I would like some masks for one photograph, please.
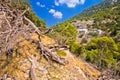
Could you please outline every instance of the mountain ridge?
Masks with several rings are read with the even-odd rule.
[[[75,16],[72,18],[70,19],[79,19],[79,21],[82,17],[84,20],[84,17],[88,17],[92,15],[97,12],[101,11],[106,8],[108,8],[114,5],[118,2],[120,1],[116,0],[104,0],[104,1],[100,3],[89,8],[84,10],[79,14]]]

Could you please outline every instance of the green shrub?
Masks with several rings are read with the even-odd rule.
[[[96,32],[89,32],[88,35],[90,35],[94,37],[97,37],[98,35],[98,33]]]
[[[66,56],[67,55],[65,51],[63,50],[59,50],[58,52],[57,50],[57,55],[60,56]]]
[[[80,55],[81,54],[81,50],[82,48],[80,44],[75,41],[70,41],[67,43],[70,47],[70,50],[71,52],[77,54],[75,55]]]
[[[83,34],[81,34],[77,37],[81,38],[85,35]]]
[[[119,61],[118,55],[119,57],[120,53],[118,51],[118,47],[114,40],[112,38],[108,37],[102,37],[98,38],[94,38],[87,44],[86,49],[86,60],[90,62],[95,64],[100,67],[108,67],[106,68],[114,66],[116,63],[118,59]]]
[[[53,27],[51,28],[53,28],[53,32],[52,32],[48,34],[47,35],[52,38],[58,42],[58,44],[63,45],[64,43],[64,45],[70,40],[76,40],[76,39],[78,32],[76,28],[71,24],[67,21],[66,22],[56,25]]]
[[[86,38],[84,38],[81,40],[81,44],[83,44],[88,42]]]

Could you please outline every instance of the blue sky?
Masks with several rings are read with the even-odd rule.
[[[65,22],[63,21],[67,20],[72,17],[78,14],[83,11],[83,10],[99,3],[105,0],[30,0],[30,3],[32,7],[34,12],[36,13],[38,17],[43,18],[41,19],[46,20],[47,26],[48,27],[50,27],[58,23]]]

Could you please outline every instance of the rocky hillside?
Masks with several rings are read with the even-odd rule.
[[[15,8],[16,4],[10,0],[3,0],[1,1],[0,2],[0,6],[2,9],[2,11],[0,13],[0,59],[0,80],[62,80],[94,80],[98,79],[101,74],[101,72],[99,71],[91,65],[84,61],[78,58],[71,53],[68,47],[59,44],[55,42],[56,41],[42,34],[42,32],[37,26],[36,28],[36,23],[34,24],[35,19],[30,17],[29,15],[33,16],[29,13],[30,7],[26,6],[26,2],[21,5],[18,5],[22,7]],[[73,29],[75,28],[69,24]],[[69,35],[71,33],[65,33]],[[38,19],[36,19],[39,21],[42,21]]]
[[[10,79],[17,80],[30,80],[31,76],[36,76],[37,79],[31,79],[34,80],[68,80],[87,80],[95,80],[100,76],[100,72],[84,61],[81,60],[76,57],[69,52],[69,50],[64,50],[66,53],[66,55],[61,57],[65,58],[68,62],[69,63],[64,66],[60,65],[61,64],[56,63],[53,61],[45,59],[36,49],[37,47],[36,45],[26,40],[15,46],[15,48],[19,48],[18,49],[19,53],[20,54],[16,54],[14,51],[12,54],[11,59],[8,60],[6,56],[7,55],[1,55],[1,60],[4,60],[0,62],[1,69],[0,76],[1,76],[0,79],[6,80],[12,78]],[[42,42],[46,47],[49,43],[49,45],[56,45],[56,43],[51,39],[45,36],[43,36],[42,38]],[[33,34],[33,39],[38,39],[38,38],[37,34]],[[33,70],[32,69],[33,66],[35,66],[37,67]],[[33,71],[31,74],[33,75],[30,75],[30,71]],[[20,48],[17,47],[22,47]]]

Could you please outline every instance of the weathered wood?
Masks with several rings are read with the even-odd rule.
[[[40,36],[42,35],[41,32],[38,27],[35,26],[35,25],[31,20],[24,16],[24,19],[29,22],[29,23],[35,30]]]
[[[33,56],[33,59],[31,59],[29,58],[30,63],[31,62],[30,75],[31,80],[38,80],[36,75],[36,71],[34,70],[38,67],[36,66],[37,64],[37,57],[35,56]]]
[[[54,53],[50,51],[51,50],[40,43],[42,42],[39,42],[37,43],[39,48],[45,53],[42,54],[47,56],[54,61],[62,65],[66,65],[68,63],[65,59],[58,56]]]
[[[31,80],[38,80],[37,77],[35,69],[36,71],[36,69],[43,72],[43,73],[47,73],[48,71],[44,68],[39,66],[37,60],[37,56],[35,55],[34,54],[32,59],[30,58],[27,59],[31,62],[30,75]]]

